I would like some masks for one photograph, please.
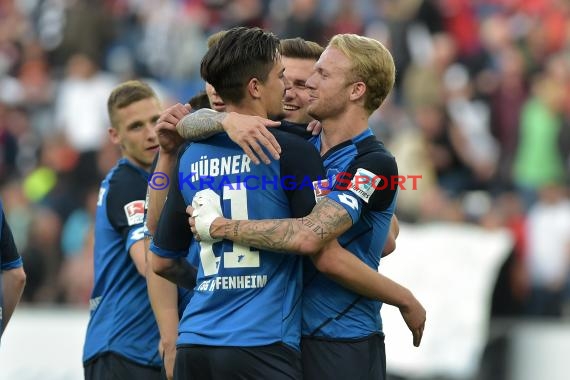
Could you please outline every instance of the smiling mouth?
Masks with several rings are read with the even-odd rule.
[[[287,111],[295,111],[300,109],[300,107],[289,104],[284,104],[283,107],[284,110]]]

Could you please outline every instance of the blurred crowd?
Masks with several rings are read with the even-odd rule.
[[[198,69],[210,33],[238,25],[263,27],[283,38],[299,36],[323,44],[335,33],[355,33],[373,37],[384,43],[393,53],[397,69],[397,83],[392,95],[373,117],[371,126],[396,156],[401,175],[421,175],[415,186],[406,181],[401,189],[397,214],[402,222],[421,223],[436,221],[476,223],[486,228],[508,228],[516,241],[495,293],[496,314],[561,316],[568,313],[570,253],[570,17],[570,0],[283,0],[0,0],[0,194],[29,278],[23,301],[87,305],[92,284],[92,227],[99,182],[120,155],[107,139],[106,99],[114,85],[126,79],[142,78],[152,85],[166,104],[185,101],[203,88]]]

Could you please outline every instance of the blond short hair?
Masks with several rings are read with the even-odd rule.
[[[132,80],[121,83],[113,89],[108,99],[107,104],[108,114],[113,128],[117,128],[116,113],[117,110],[127,107],[133,103],[138,102],[138,101],[151,98],[158,99],[155,93],[149,85],[139,80]]]
[[[386,47],[378,41],[374,39],[353,34],[341,34],[333,36],[327,47],[335,48],[341,51],[351,62],[351,81],[361,81],[365,83],[367,90],[365,96],[365,108],[370,114],[380,107],[392,89],[395,81],[395,65],[391,54]]]

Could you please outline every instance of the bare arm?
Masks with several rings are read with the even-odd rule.
[[[223,132],[227,132],[230,139],[240,146],[246,155],[256,164],[260,163],[260,159],[267,164],[271,162],[263,149],[264,147],[274,159],[279,159],[280,147],[275,138],[267,129],[267,127],[279,126],[281,122],[277,122],[257,116],[242,115],[234,112],[219,112],[209,109],[201,109],[181,119],[176,127],[180,136],[191,141],[197,141],[202,140]]]
[[[196,283],[197,270],[184,258],[170,259],[164,258],[154,255],[152,262],[152,268],[155,273],[164,278],[178,285],[187,289],[192,289],[195,287]]]
[[[173,180],[173,185],[169,186],[169,194],[163,194],[165,201],[158,203],[155,209],[156,213],[155,217],[159,222],[153,238],[153,243],[158,245],[156,249],[160,251],[159,246],[166,241],[170,243],[176,242],[176,250],[187,252],[191,242],[192,238],[184,224],[184,217],[182,214],[182,223],[177,223],[178,209],[184,209],[185,203],[179,188],[176,184],[178,183],[176,176]],[[175,284],[190,290],[194,288],[196,281],[196,269],[188,263],[185,257],[162,257],[158,254],[148,255],[153,257],[149,260],[153,273]]]
[[[241,244],[268,250],[311,255],[318,269],[344,286],[366,297],[379,300],[398,307],[414,336],[414,344],[419,346],[425,321],[425,311],[422,306],[407,289],[381,275],[339,245],[335,238],[352,226],[352,220],[344,208],[337,203],[327,198],[317,204],[309,216],[299,219],[266,220],[254,221],[235,221],[217,217],[221,212],[213,212],[213,203],[204,196],[195,198],[196,213],[190,205],[186,211],[195,217],[188,218],[193,232],[199,239],[198,230],[209,231],[208,240],[222,238],[232,240]],[[215,218],[211,226],[209,224],[211,219]],[[201,224],[197,229],[196,222]]]
[[[220,133],[225,132],[223,127],[222,120],[229,114],[225,112],[218,112],[211,109],[204,108],[186,116],[180,120],[176,126],[177,131],[184,139],[192,141],[198,141],[206,139]]]
[[[169,190],[169,185],[172,180],[169,176],[173,176],[176,163],[176,154],[164,154],[161,150],[154,173],[150,177],[148,189],[148,200],[146,221],[148,232],[152,237],[156,231],[159,218]]]
[[[399,234],[399,224],[396,215],[393,215],[391,221],[390,228],[385,245],[384,245],[382,253],[382,257],[385,257],[392,253],[396,248],[396,240]]]
[[[154,235],[169,189],[172,178],[167,177],[173,175],[177,160],[177,153],[180,146],[183,141],[176,131],[175,126],[179,119],[188,113],[187,106],[175,105],[163,112],[155,127],[160,146],[159,154],[155,170],[149,181],[148,192],[148,200],[146,221],[149,234]],[[178,312],[178,290],[175,284],[161,277],[152,270],[154,257],[149,250],[149,239],[145,239],[145,252],[147,267],[146,279],[149,298],[160,333],[159,353],[163,359],[167,379],[172,379],[173,375],[179,319]]]
[[[147,271],[146,276],[148,293],[150,302],[160,332],[159,352],[162,356],[167,379],[173,379],[174,363],[176,352],[176,342],[178,334],[178,326],[179,322],[178,309],[178,291],[176,285],[166,279],[161,277],[152,270],[152,261],[154,256],[149,250],[149,241],[148,237],[145,241],[145,251],[147,266]],[[168,192],[169,186],[151,186],[149,183],[148,192],[149,190],[147,217],[147,226],[150,236],[154,235]],[[176,160],[174,156],[161,153],[156,166],[155,173],[169,173],[166,175],[172,175]]]
[[[295,252],[306,255],[314,254],[320,251],[327,243],[336,238],[352,226],[352,219],[343,207],[334,201],[327,198],[317,204],[309,215],[303,218],[296,219],[254,220],[231,220],[223,218],[216,218],[210,226],[210,234],[213,239],[227,239],[241,244],[258,248],[282,252]],[[196,221],[191,217],[190,221],[193,232],[197,232],[192,224]],[[192,212],[193,208],[189,207],[188,212]]]
[[[167,379],[173,379],[174,362],[176,351],[176,342],[178,334],[178,326],[179,322],[178,309],[178,291],[176,285],[153,272],[152,267],[152,262],[154,255],[149,252],[148,239],[145,239],[145,249],[147,257],[147,286],[149,298],[160,333],[160,337],[159,352],[163,358]]]
[[[423,333],[426,317],[426,311],[410,291],[406,288],[374,270],[341,246],[336,239],[329,243],[317,254],[311,257],[318,270],[343,286],[361,295],[399,308],[401,315],[412,333],[414,346],[419,346]]]
[[[3,306],[2,310],[3,330],[0,331],[0,335],[2,335],[3,331],[6,327],[14,311],[16,306],[20,300],[26,281],[26,276],[23,267],[19,267],[5,271],[2,274]]]
[[[177,160],[177,154],[183,140],[176,131],[176,125],[180,119],[189,114],[189,107],[178,103],[170,107],[162,112],[154,128],[157,135],[160,148],[156,166],[154,171],[149,178],[147,211],[146,222],[148,233],[152,236],[155,232],[162,208],[169,190],[169,185],[173,178],[168,177],[173,175],[174,170]]]
[[[129,250],[129,253],[133,261],[138,272],[141,276],[146,277],[146,265],[145,250],[145,246],[144,239],[141,239],[132,244]]]

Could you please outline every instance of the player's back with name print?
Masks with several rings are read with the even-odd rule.
[[[193,242],[190,254],[198,257],[200,263],[196,288],[181,324],[179,343],[231,346],[259,346],[281,341],[294,342],[298,340],[298,327],[300,323],[299,305],[301,272],[300,260],[293,255],[278,254],[236,244],[227,239],[216,243]],[[216,193],[224,216],[233,219],[255,219],[286,218],[291,216],[288,200],[284,190],[278,186],[265,189],[261,191],[252,189],[242,182],[244,174],[261,178],[278,178],[282,174],[279,160],[267,165],[250,165],[240,148],[223,135],[208,140],[208,144],[192,144],[182,156],[179,167],[179,178],[194,176],[193,170],[199,167],[201,161],[203,173],[220,175],[210,177],[207,188]],[[195,176],[191,186],[180,186],[184,199],[188,205],[197,193],[206,189],[201,187],[200,179]],[[296,336],[285,336],[294,330]]]

